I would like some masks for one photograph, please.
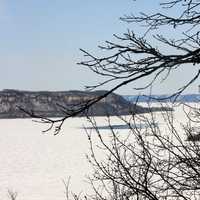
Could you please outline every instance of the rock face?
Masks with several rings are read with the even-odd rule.
[[[36,92],[30,91],[8,90],[0,91],[0,118],[22,118],[29,117],[28,115],[19,109],[19,107],[29,111],[34,111],[35,114],[40,115],[46,117],[61,117],[66,115],[65,111],[74,107],[75,106],[79,106],[80,104],[104,94],[106,91],[85,92],[81,91],[57,91],[59,92],[41,91]],[[88,110],[87,114],[91,116],[117,115],[126,115],[131,113],[129,112],[135,113],[133,114],[148,112],[148,109],[132,104],[119,95],[112,93],[104,99],[94,105]]]

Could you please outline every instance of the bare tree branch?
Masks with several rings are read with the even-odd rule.
[[[106,41],[104,45],[98,47],[104,52],[103,56],[98,56],[85,50],[81,49],[86,59],[78,64],[86,67],[96,74],[107,79],[95,85],[85,87],[89,90],[93,90],[103,86],[107,88],[111,82],[115,84],[115,86],[101,96],[84,102],[80,105],[76,105],[71,109],[69,110],[63,107],[61,109],[67,115],[64,117],[56,120],[43,118],[42,116],[37,116],[32,112],[25,111],[26,113],[35,118],[41,118],[43,122],[51,124],[48,130],[55,127],[55,135],[58,134],[65,120],[71,117],[75,117],[81,113],[87,113],[88,109],[116,90],[130,83],[135,83],[139,80],[146,80],[148,77],[152,79],[145,86],[141,87],[135,86],[134,88],[142,90],[142,89],[151,88],[157,79],[165,80],[178,69],[182,69],[186,65],[191,68],[196,69],[196,74],[187,82],[181,87],[176,89],[176,91],[172,93],[170,97],[176,97],[186,90],[189,86],[199,78],[200,50],[199,28],[200,24],[200,2],[197,0],[166,0],[159,3],[160,12],[152,11],[153,14],[144,13],[127,15],[120,19],[126,22],[132,23],[136,26],[145,26],[147,29],[143,35],[136,33],[136,30],[129,30],[121,36],[114,34],[114,41]],[[164,32],[162,28],[163,26],[167,26],[169,30],[178,28],[178,35],[173,38],[169,38],[168,33]],[[170,11],[176,8],[176,12],[173,16]]]

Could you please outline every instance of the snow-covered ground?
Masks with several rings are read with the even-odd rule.
[[[8,199],[7,194],[8,189],[18,193],[18,199],[23,200],[61,200],[65,199],[65,190],[63,180],[67,181],[68,178],[71,177],[70,189],[76,192],[90,192],[90,187],[87,181],[86,175],[90,174],[91,170],[85,156],[89,151],[89,146],[85,130],[81,127],[90,125],[85,118],[74,118],[66,121],[60,134],[55,136],[50,132],[44,135],[41,131],[45,129],[44,124],[35,123],[30,119],[18,119],[0,120],[0,150],[1,154],[0,159],[0,199]],[[185,123],[186,119],[181,106],[175,108],[174,116],[176,120],[175,123],[180,130],[179,122]],[[108,120],[103,117],[97,117],[96,119],[98,126],[105,126]],[[119,125],[124,125],[117,117],[111,117],[112,124]],[[158,121],[162,118],[160,113],[156,113],[158,124],[163,125],[164,121]],[[109,130],[103,130],[105,137],[109,137]],[[126,128],[118,131],[123,134],[127,132]]]

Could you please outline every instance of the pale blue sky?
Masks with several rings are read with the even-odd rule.
[[[7,88],[27,90],[59,90],[84,89],[84,86],[100,82],[100,78],[90,72],[85,68],[75,64],[85,58],[79,50],[81,48],[94,52],[100,55],[101,52],[97,50],[97,45],[101,44],[106,40],[112,40],[112,33],[123,33],[128,28],[136,28],[122,22],[118,19],[125,14],[134,13],[142,9],[150,12],[155,6],[158,0],[141,0],[137,2],[133,2],[133,0],[103,0],[99,1],[95,0],[14,0],[0,0],[0,70],[1,74],[0,83],[0,90]],[[188,76],[188,72],[191,73],[189,69],[180,76],[172,77],[169,82],[161,88],[156,89],[155,93],[169,93],[174,85]],[[133,84],[119,90],[118,93],[125,94],[139,93],[131,89],[142,84],[137,82],[138,85]],[[197,92],[197,84],[190,88],[190,92]]]

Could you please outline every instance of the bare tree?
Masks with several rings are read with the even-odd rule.
[[[90,146],[91,154],[88,158],[94,170],[94,174],[90,178],[94,191],[94,195],[85,198],[87,199],[136,200],[181,200],[198,199],[200,195],[200,146],[198,141],[199,110],[187,113],[189,120],[187,126],[183,126],[183,131],[187,139],[181,137],[181,133],[176,128],[173,123],[174,119],[172,113],[167,112],[162,114],[167,132],[163,131],[162,127],[157,125],[152,111],[149,118],[144,115],[132,115],[131,121],[119,116],[124,123],[128,126],[128,133],[124,136],[118,134],[112,126],[108,116],[108,125],[112,138],[111,142],[105,140],[94,119],[88,118],[99,139],[98,145],[105,154],[105,159],[99,160],[95,153],[96,145],[93,140],[93,135],[90,131],[86,129]],[[88,59],[80,63],[88,68],[97,74],[107,78],[104,82],[86,88],[92,90],[101,86],[105,86],[112,82],[117,81],[116,85],[102,96],[87,101],[71,110],[66,110],[66,117],[57,120],[42,118],[43,122],[51,124],[50,129],[54,125],[58,123],[56,134],[59,132],[65,120],[87,110],[96,103],[121,87],[128,84],[148,77],[152,78],[150,82],[141,89],[151,87],[157,79],[164,76],[164,81],[176,68],[181,68],[185,65],[196,68],[196,74],[180,88],[175,91],[171,96],[176,97],[180,94],[199,77],[200,73],[199,65],[200,61],[200,45],[199,30],[200,22],[200,4],[199,0],[165,0],[160,3],[161,12],[152,14],[142,13],[138,15],[127,15],[120,19],[126,22],[144,25],[147,28],[143,35],[137,35],[134,31],[129,30],[121,36],[114,35],[116,42],[106,41],[105,46],[99,46],[105,52],[103,57],[99,57],[92,54],[85,50],[81,50]],[[178,38],[170,38],[161,32],[163,26],[173,29],[177,29],[180,33]],[[176,9],[177,13],[173,16],[169,14],[171,9]],[[162,46],[171,50],[167,53],[163,50]],[[146,125],[142,128],[137,126],[138,123]],[[34,117],[42,117],[40,116],[35,116],[34,113],[28,113]],[[156,40],[156,47],[153,43],[152,40]]]
[[[11,200],[16,200],[17,198],[17,192],[15,192],[9,189],[8,192],[8,198]]]
[[[63,123],[66,119],[87,111],[90,107],[110,94],[119,88],[142,79],[151,78],[151,80],[148,84],[141,88],[135,88],[141,90],[152,86],[156,80],[160,78],[163,80],[167,79],[176,69],[182,69],[186,65],[191,68],[196,68],[196,74],[187,82],[170,95],[176,97],[179,95],[199,77],[200,73],[199,65],[200,59],[200,40],[199,36],[200,16],[200,4],[199,0],[161,0],[159,5],[158,5],[160,12],[152,11],[152,14],[144,13],[127,15],[121,18],[122,21],[132,24],[135,26],[141,26],[145,27],[144,32],[142,35],[136,32],[138,30],[129,30],[122,35],[114,34],[114,42],[110,41],[106,41],[104,46],[99,46],[105,56],[97,56],[85,50],[81,49],[87,59],[79,63],[79,64],[87,67],[96,74],[106,78],[105,81],[95,85],[85,87],[89,90],[93,90],[101,86],[106,86],[110,83],[116,81],[115,86],[100,96],[82,103],[71,109],[64,108],[62,107],[66,114],[63,118],[54,120],[37,116],[32,112],[28,112],[29,115],[36,118],[42,118],[42,122],[50,124],[50,130],[55,124],[55,134],[59,133]],[[177,30],[176,36],[174,38],[170,38],[168,33],[163,32],[163,27],[166,27],[170,30]],[[174,9],[176,13],[171,14]]]
[[[183,200],[198,199],[200,194],[200,175],[199,171],[200,167],[200,144],[193,139],[187,141],[184,136],[192,137],[195,131],[190,131],[192,127],[191,122],[181,130],[177,129],[176,125],[174,125],[174,118],[172,112],[163,112],[162,117],[164,122],[165,129],[155,123],[157,118],[151,112],[149,116],[143,115],[134,115],[130,120],[120,117],[123,122],[129,127],[126,133],[121,134],[112,128],[112,124],[108,117],[108,124],[112,140],[107,140],[98,127],[95,120],[90,118],[90,120],[95,132],[98,136],[99,142],[93,139],[94,135],[91,130],[87,130],[90,146],[91,154],[88,158],[94,170],[94,172],[90,179],[94,190],[94,194],[93,199],[136,200]],[[99,159],[95,152],[97,147],[104,155],[104,159]],[[137,123],[145,125],[143,128],[137,126]]]
[[[182,67],[186,64],[192,64],[188,67],[197,66],[197,72],[194,77],[192,77],[190,81],[176,91],[173,95],[177,95],[181,93],[193,82],[199,77],[199,70],[198,65],[200,60],[199,55],[200,50],[199,47],[199,28],[200,14],[199,10],[200,4],[198,0],[178,0],[176,1],[163,1],[160,5],[162,9],[166,13],[170,13],[170,9],[176,8],[177,16],[172,16],[160,13],[148,14],[142,13],[138,16],[132,15],[121,18],[124,22],[132,23],[136,26],[140,24],[146,27],[146,32],[142,35],[138,35],[133,30],[129,30],[121,36],[114,35],[116,42],[112,42],[106,41],[105,46],[100,46],[101,49],[107,52],[108,56],[102,57],[98,57],[84,50],[83,51],[88,60],[79,63],[90,68],[95,73],[107,77],[106,81],[97,85],[88,88],[91,89],[107,84],[112,81],[121,80],[121,82],[112,89],[115,90],[124,85],[146,77],[151,76],[152,80],[145,87],[137,89],[143,89],[152,85],[156,79],[163,75],[165,78],[176,69]],[[177,32],[178,36],[174,38],[169,38],[169,34],[162,31],[162,26],[167,26],[168,29],[178,29]],[[167,48],[168,49],[167,53],[163,50]]]

